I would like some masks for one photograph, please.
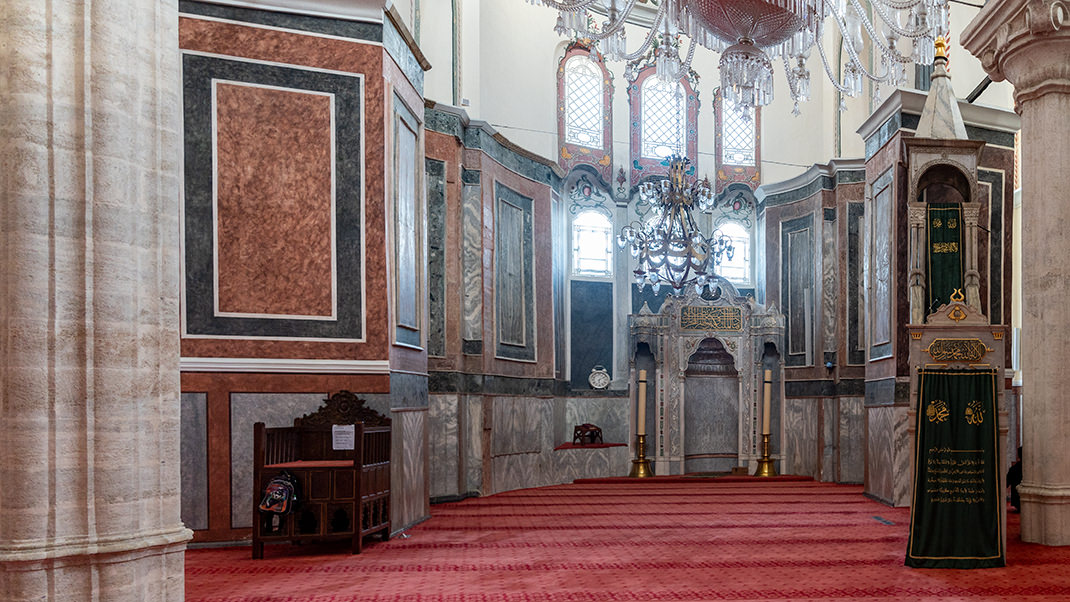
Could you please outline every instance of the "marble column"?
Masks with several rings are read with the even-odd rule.
[[[3,0],[0,4],[0,487],[0,599],[10,602],[34,600],[180,601],[184,594],[184,550],[191,533],[179,521],[179,343],[178,282],[180,90],[176,0]]]
[[[1070,432],[1070,405],[1065,398],[1070,382],[1065,351],[1070,334],[1070,246],[1066,225],[1070,223],[1070,209],[1065,190],[1070,166],[1070,24],[1070,5],[1064,0],[1005,0],[987,3],[960,37],[965,48],[979,58],[994,82],[1006,79],[1015,86],[1016,109],[1022,117],[1022,254],[1025,258],[1022,282],[1023,445],[1022,538],[1027,541],[1053,545],[1070,545]]]

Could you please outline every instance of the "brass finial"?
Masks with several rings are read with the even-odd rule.
[[[938,58],[948,59],[947,52],[948,45],[947,42],[943,36],[938,36],[935,41],[935,57]]]

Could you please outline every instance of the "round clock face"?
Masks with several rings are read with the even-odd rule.
[[[610,385],[611,378],[607,371],[599,366],[594,368],[589,376],[589,383],[593,389],[605,389]]]

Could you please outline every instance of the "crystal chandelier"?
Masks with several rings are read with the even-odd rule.
[[[622,248],[629,246],[633,257],[638,259],[639,267],[634,271],[636,284],[641,286],[648,283],[657,291],[663,283],[671,286],[674,294],[681,295],[689,285],[695,285],[698,294],[714,277],[713,267],[720,264],[724,256],[732,260],[734,252],[733,240],[717,231],[706,237],[694,221],[693,209],[709,212],[716,206],[708,178],[688,185],[684,176],[690,159],[674,155],[667,159],[669,170],[669,178],[645,182],[639,186],[640,199],[653,207],[644,223],[635,222],[623,228],[618,236],[618,245]]]
[[[743,113],[772,101],[772,58],[778,56],[782,60],[797,115],[799,102],[810,99],[810,73],[805,64],[816,45],[826,73],[838,91],[851,97],[861,94],[865,80],[897,87],[905,81],[906,66],[912,62],[924,65],[932,64],[935,38],[947,35],[948,0],[870,0],[871,15],[859,0],[528,0],[530,4],[550,6],[560,11],[555,32],[596,42],[607,59],[634,61],[654,49],[658,77],[673,82],[688,72],[697,43],[721,55],[719,66],[722,91]],[[657,8],[641,46],[628,53],[624,25],[631,17],[638,1]],[[840,74],[831,66],[821,43],[827,20],[841,33],[847,60]],[[860,58],[867,38],[872,42],[874,61],[879,56],[880,68],[871,73]],[[591,27],[590,9],[606,15],[601,27]],[[680,51],[680,44],[674,43],[681,34],[692,40],[685,56]],[[902,40],[911,40],[913,51],[905,54],[899,49]]]

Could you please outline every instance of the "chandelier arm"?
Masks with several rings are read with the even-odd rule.
[[[814,44],[818,49],[820,58],[827,76],[837,91],[848,96],[852,96],[847,86],[840,83],[837,75],[833,73],[824,49],[824,45],[819,42]],[[822,28],[818,26],[817,39],[821,39]]]
[[[688,52],[685,61],[681,65],[681,71],[680,76],[682,77],[689,74],[696,47],[699,43],[693,38],[691,38]]]
[[[843,47],[847,50],[850,60],[866,78],[877,83],[891,83],[892,76],[890,64],[885,75],[875,75],[869,72],[859,57],[844,23],[839,17],[835,7],[832,7],[835,22],[840,30],[844,43]],[[871,37],[874,47],[881,49],[882,56],[901,62],[911,62],[910,59],[900,60],[902,56],[897,52],[888,50],[879,41],[872,29],[872,24],[866,19],[862,19],[862,23],[866,25]],[[819,51],[825,64],[826,72],[832,74],[821,44],[814,44],[819,47]],[[853,3],[857,5],[857,0],[852,0]]]
[[[782,54],[781,56],[784,68],[785,75],[789,85],[789,91],[792,99],[797,102],[798,98],[797,85],[797,79],[795,76],[793,68],[789,64],[786,56]]]
[[[594,4],[598,0],[574,0],[562,2],[559,2],[555,0],[533,0],[532,4],[537,3],[562,11],[569,12],[575,12],[586,8]]]
[[[906,29],[902,27],[884,11],[884,7],[881,2],[872,2],[873,9],[889,29],[899,35],[910,38],[914,40],[929,33],[932,29],[927,30],[919,29]],[[861,7],[857,0],[850,0],[862,21],[862,25],[866,25],[870,19],[862,12]],[[870,36],[874,38],[873,42],[877,41],[871,24],[866,29],[870,32]]]
[[[900,10],[912,9],[917,6],[924,4],[925,0],[904,0],[900,1],[892,0],[875,0],[875,3],[879,3],[889,8]]]
[[[641,57],[646,53],[650,46],[659,29],[666,10],[666,4],[659,5],[658,11],[643,43],[638,50],[632,53],[624,55],[623,59],[626,61],[632,61]]]

